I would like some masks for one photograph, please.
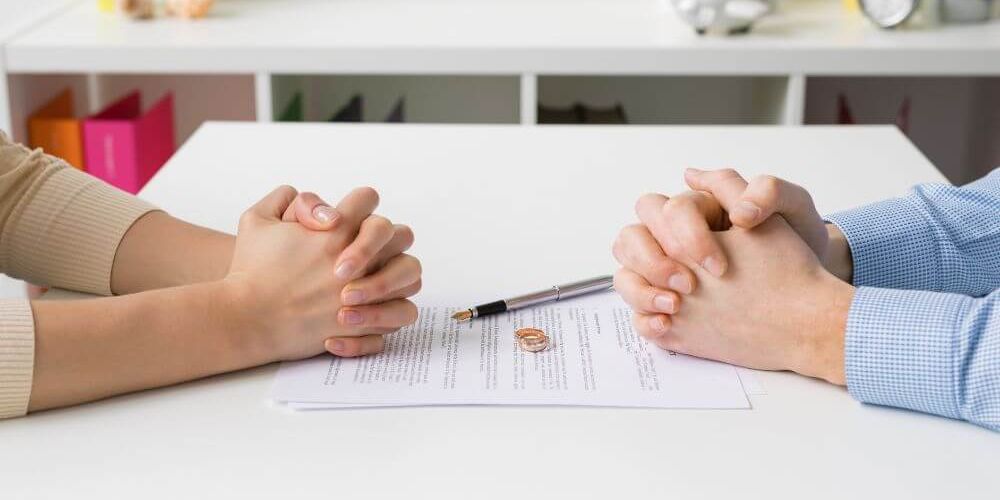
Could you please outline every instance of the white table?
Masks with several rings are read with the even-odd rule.
[[[995,498],[1000,436],[960,421],[859,404],[840,388],[786,373],[759,373],[768,394],[752,396],[753,410],[717,411],[574,408],[455,407],[295,412],[269,402],[269,391],[275,367],[271,366],[0,423],[0,497],[7,499],[64,498],[663,498],[856,498]],[[204,125],[142,193],[145,197],[187,220],[232,231],[239,212],[280,182],[317,191],[334,201],[353,185],[372,184],[383,194],[382,213],[413,226],[418,237],[413,252],[425,262],[425,301],[461,297],[485,299],[613,269],[609,246],[619,227],[631,220],[633,200],[647,190],[680,191],[682,166],[736,166],[749,175],[769,171],[806,185],[824,212],[903,193],[909,185],[943,177],[893,128],[754,128],[413,126],[210,124]],[[469,173],[491,170],[496,174],[479,180]]]

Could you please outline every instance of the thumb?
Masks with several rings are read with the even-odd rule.
[[[759,207],[760,211],[757,219],[747,226],[740,221],[733,220],[734,224],[750,228],[776,213],[780,213],[789,224],[814,250],[820,257],[825,253],[827,241],[827,231],[821,216],[818,212],[811,196],[805,188],[790,182],[768,175],[763,175],[752,179],[742,197],[742,203]]]
[[[330,230],[340,218],[340,214],[317,195],[310,192],[301,192],[283,213],[282,220],[286,222],[297,222],[309,229],[319,231]]]
[[[712,195],[729,215],[729,219],[733,224],[748,228],[752,227],[764,219],[759,217],[760,210],[743,202],[743,197],[748,185],[747,181],[737,172],[732,169],[726,169],[705,171],[688,167],[684,173],[685,182],[694,190],[707,192]]]
[[[284,213],[290,205],[297,195],[297,191],[289,185],[281,185],[255,204],[246,213],[264,220],[280,221]]]

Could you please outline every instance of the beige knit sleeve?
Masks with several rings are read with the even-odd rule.
[[[0,271],[33,283],[110,296],[111,271],[118,246],[130,225],[155,207],[70,167],[63,161],[12,143],[0,131]],[[24,301],[0,301],[0,418],[25,414],[30,393],[34,354],[34,323],[29,304]]]

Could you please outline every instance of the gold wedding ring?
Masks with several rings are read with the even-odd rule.
[[[530,352],[539,352],[548,348],[549,344],[549,338],[542,330],[535,328],[523,328],[516,330],[515,335],[521,349]]]

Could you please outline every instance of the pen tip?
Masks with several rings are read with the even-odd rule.
[[[463,310],[456,313],[452,315],[452,318],[460,322],[468,320],[472,318],[472,314],[471,310]]]

